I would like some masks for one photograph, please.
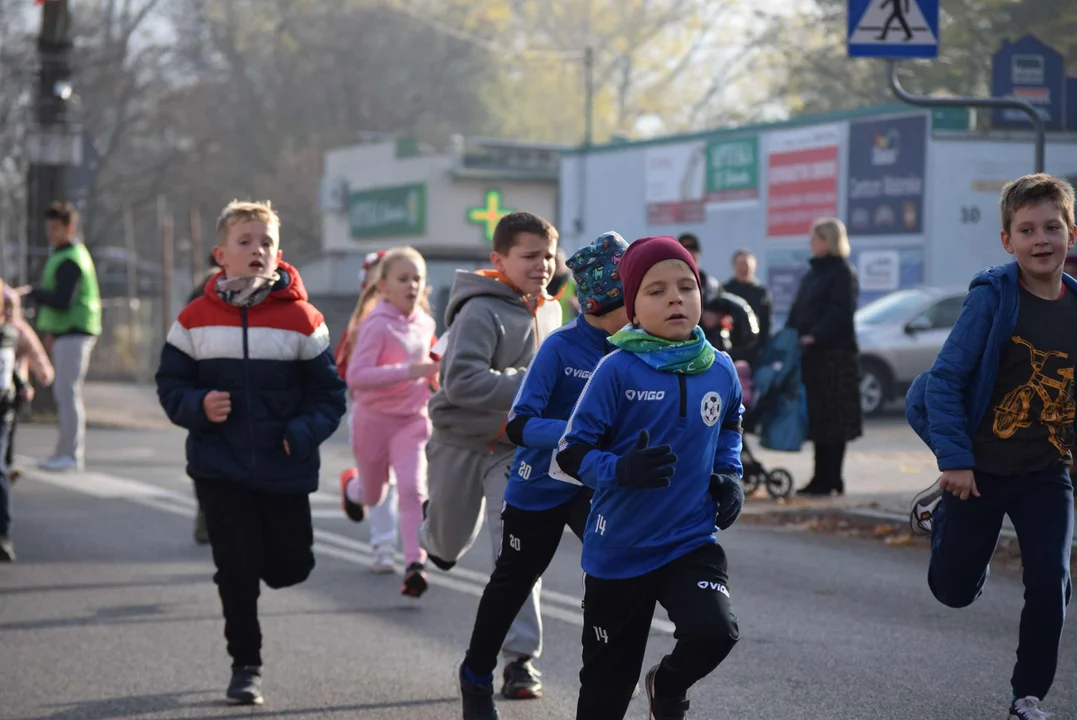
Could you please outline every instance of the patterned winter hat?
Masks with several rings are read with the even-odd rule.
[[[581,312],[598,316],[603,315],[624,305],[624,295],[618,267],[625,252],[628,248],[628,243],[616,232],[611,231],[601,235],[595,240],[572,255],[565,263],[572,270]]]

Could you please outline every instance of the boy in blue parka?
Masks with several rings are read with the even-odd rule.
[[[213,252],[221,271],[207,281],[203,295],[186,306],[168,332],[156,378],[158,398],[172,423],[187,429],[187,473],[194,481],[200,507],[205,515],[225,624],[224,632],[232,662],[232,678],[225,695],[234,704],[261,704],[261,632],[256,608],[262,580],[271,588],[289,587],[304,581],[314,567],[313,534],[309,495],[317,490],[320,465],[319,446],[334,433],[345,411],[345,384],[337,375],[324,316],[312,305],[296,268],[280,260],[279,217],[268,204],[234,201],[224,208],[217,225],[218,240]]]
[[[1069,569],[1074,517],[1073,492],[1068,470],[1072,457],[1075,412],[1074,374],[1077,363],[1077,282],[1062,272],[1067,254],[1075,243],[1074,192],[1069,183],[1045,174],[1022,177],[1004,187],[1001,198],[1002,245],[1017,261],[982,272],[972,282],[960,316],[931,369],[916,379],[907,396],[908,422],[935,454],[941,478],[915,499],[911,519],[914,532],[932,534],[928,585],[938,601],[954,609],[968,606],[982,593],[1005,515],[1009,515],[1021,546],[1025,591],[1009,716],[1023,720],[1041,720],[1048,716],[1039,706],[1053,682],[1071,583]]]
[[[566,526],[582,539],[593,491],[558,470],[553,458],[569,416],[595,366],[612,347],[606,339],[627,323],[618,266],[628,245],[618,233],[607,232],[566,261],[572,272],[582,313],[547,336],[531,362],[507,420],[506,434],[518,447],[510,471],[502,508],[503,533],[496,567],[482,596],[466,658],[459,669],[464,720],[497,720],[499,715],[493,702],[493,675],[499,651],[518,612],[555,555]]]
[[[670,236],[639,239],[629,247],[620,265],[627,315],[633,323],[609,338],[617,349],[598,362],[569,420],[556,460],[562,470],[595,490],[584,538],[582,562],[585,573],[583,663],[577,720],[622,720],[641,670],[655,602],[661,602],[676,627],[677,644],[670,654],[648,672],[644,682],[654,720],[682,720],[688,709],[687,690],[723,662],[740,635],[731,607],[726,556],[715,535],[733,523],[741,510],[741,389],[732,359],[710,347],[698,325],[701,313],[700,277],[691,254]]]

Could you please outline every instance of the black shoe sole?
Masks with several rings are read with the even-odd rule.
[[[358,505],[345,499],[344,508],[346,516],[352,521],[357,523],[362,522],[365,518],[365,511],[362,505]]]
[[[456,565],[456,561],[446,561],[428,554],[428,560],[438,568],[443,571],[449,571]]]
[[[244,706],[262,705],[265,699],[260,695],[246,695],[242,697],[237,697],[227,696],[227,701],[229,705]]]
[[[543,695],[543,690],[541,685],[534,687],[523,687],[511,688],[507,686],[503,687],[501,691],[502,697],[508,700],[519,700],[540,699]]]

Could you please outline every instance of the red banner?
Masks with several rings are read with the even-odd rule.
[[[800,138],[791,138],[789,143],[777,143],[768,158],[767,235],[771,237],[806,235],[814,221],[822,217],[836,217],[838,213],[839,149],[837,142],[808,147],[798,147]],[[814,144],[810,140],[804,144]]]

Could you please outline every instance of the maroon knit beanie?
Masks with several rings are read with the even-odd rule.
[[[619,265],[619,271],[624,291],[625,306],[629,322],[633,320],[636,297],[645,274],[654,265],[665,260],[674,259],[683,261],[691,268],[697,280],[697,285],[700,284],[699,272],[693,257],[673,236],[654,236],[639,239],[629,245]]]

